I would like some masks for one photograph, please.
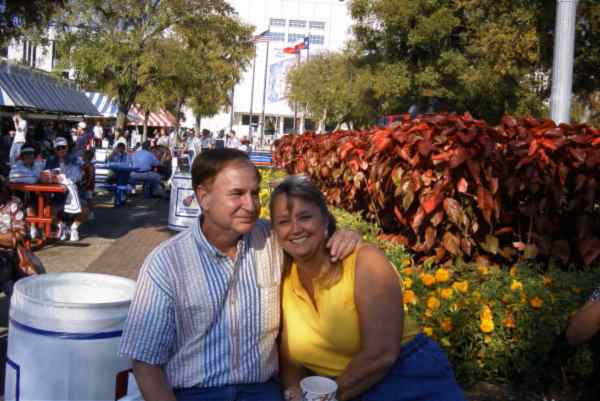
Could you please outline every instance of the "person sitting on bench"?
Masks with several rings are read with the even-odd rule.
[[[136,169],[131,173],[130,178],[135,181],[141,181],[145,186],[149,184],[152,195],[158,197],[164,197],[165,193],[161,185],[161,177],[158,173],[154,171],[155,167],[159,166],[160,162],[150,150],[150,142],[148,140],[142,144],[142,148],[136,151],[131,157],[132,166]]]

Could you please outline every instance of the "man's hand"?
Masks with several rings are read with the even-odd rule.
[[[326,245],[330,250],[331,262],[334,263],[345,258],[354,252],[361,243],[362,241],[361,235],[357,232],[353,230],[337,230],[330,238]]]

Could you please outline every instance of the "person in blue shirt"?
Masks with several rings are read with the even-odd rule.
[[[160,165],[160,162],[150,150],[150,141],[143,142],[142,148],[136,151],[131,157],[131,163],[135,170],[131,174],[131,179],[137,181],[142,181],[146,185],[150,185],[152,195],[159,197],[164,197],[165,195],[163,188],[161,186],[161,177],[158,173],[154,171],[156,167]]]

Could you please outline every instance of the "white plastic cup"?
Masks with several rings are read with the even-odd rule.
[[[320,376],[311,376],[304,379],[299,383],[302,391],[304,401],[335,401],[337,386],[336,382],[328,378]]]

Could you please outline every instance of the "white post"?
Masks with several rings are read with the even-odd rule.
[[[570,114],[572,90],[572,82],[574,58],[576,11],[578,0],[557,0],[555,35],[553,62],[552,91],[551,98],[551,118],[557,123],[570,123]]]

